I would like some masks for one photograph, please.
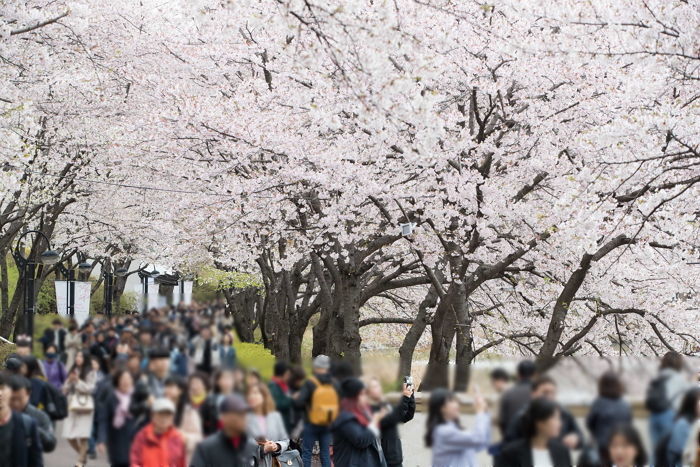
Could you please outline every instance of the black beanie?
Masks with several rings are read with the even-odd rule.
[[[356,398],[359,394],[365,387],[364,383],[360,379],[354,378],[349,378],[344,380],[341,384],[341,388],[342,396],[346,398]]]

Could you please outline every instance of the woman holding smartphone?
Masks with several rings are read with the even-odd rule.
[[[431,393],[428,410],[427,430],[425,440],[427,446],[432,448],[433,453],[432,460],[432,467],[478,467],[477,453],[487,448],[490,442],[491,417],[486,411],[486,403],[480,395],[476,394],[473,400],[476,417],[472,430],[464,430],[460,423],[460,408],[458,399],[454,393],[446,389],[436,389]]]

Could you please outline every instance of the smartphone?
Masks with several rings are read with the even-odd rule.
[[[403,379],[403,383],[408,387],[412,387],[413,385],[413,380],[411,376],[404,376]]]

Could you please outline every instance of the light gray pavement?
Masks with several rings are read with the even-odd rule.
[[[45,467],[74,467],[77,461],[77,454],[71,447],[65,438],[61,436],[62,430],[61,423],[59,422],[56,427],[56,432],[58,440],[56,448],[53,452],[44,455],[44,463]],[[109,467],[109,464],[106,458],[106,455],[98,455],[98,459],[94,460],[88,459],[87,465],[90,467]]]

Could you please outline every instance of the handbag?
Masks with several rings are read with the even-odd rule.
[[[301,456],[298,450],[292,449],[293,450],[288,450],[278,455],[273,457],[272,462],[273,467],[303,467]]]
[[[69,407],[69,411],[74,413],[83,414],[90,413],[94,411],[94,400],[90,394],[86,394],[74,393],[70,398]]]

